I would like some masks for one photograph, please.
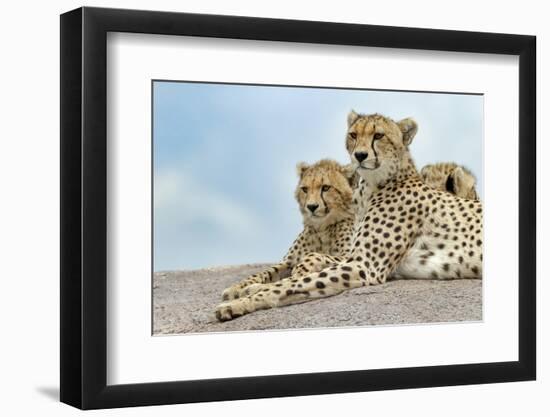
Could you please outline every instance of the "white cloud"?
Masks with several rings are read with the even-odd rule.
[[[200,221],[211,224],[221,229],[225,233],[237,233],[246,237],[248,231],[256,231],[264,229],[262,221],[242,203],[219,193],[198,181],[195,177],[182,171],[155,172],[154,197],[155,221],[159,223],[172,226],[190,224]]]

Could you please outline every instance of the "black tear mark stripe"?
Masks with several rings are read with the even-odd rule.
[[[378,164],[378,155],[374,145],[375,142],[374,135],[373,136],[371,145],[375,158],[375,160]]]
[[[320,196],[325,208],[325,213],[328,213],[329,207],[328,209],[328,205],[327,205],[323,195],[323,191],[321,190]]]

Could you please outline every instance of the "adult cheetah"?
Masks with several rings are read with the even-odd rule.
[[[463,199],[455,195],[432,188],[423,183],[410,155],[409,146],[417,132],[417,123],[409,118],[396,122],[379,114],[363,115],[353,112],[349,113],[346,140],[346,147],[361,179],[357,192],[369,201],[362,214],[355,217],[352,247],[345,261],[299,278],[286,278],[275,284],[262,284],[255,294],[222,303],[215,309],[218,320],[228,320],[258,310],[286,305],[334,295],[348,289],[385,282],[392,272],[410,278],[482,278],[482,202]]]
[[[355,171],[328,159],[324,159],[314,164],[298,163],[297,170],[299,181],[295,191],[295,197],[298,202],[303,221],[304,228],[295,240],[281,262],[259,273],[251,276],[223,291],[222,298],[228,300],[253,293],[258,284],[273,282],[291,276],[295,278],[315,270],[318,271],[329,265],[343,260],[343,255],[347,255],[351,248],[352,229],[354,221],[353,211],[351,204]]]

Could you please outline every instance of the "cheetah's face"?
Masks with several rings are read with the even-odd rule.
[[[351,186],[353,172],[333,161],[327,160],[322,160],[310,166],[304,163],[299,163],[297,168],[300,179],[295,194],[298,203],[305,222],[315,226],[324,223],[338,220],[344,215],[350,211],[353,190]]]
[[[361,115],[352,111],[348,116],[348,129],[346,139],[346,146],[352,162],[356,167],[360,175],[365,178],[369,176],[369,171],[380,171],[389,176],[397,172],[404,153],[407,149],[417,131],[417,124],[411,119],[405,119],[397,123],[388,118],[377,114],[369,115]]]

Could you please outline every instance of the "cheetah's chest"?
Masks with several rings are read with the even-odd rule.
[[[338,234],[336,230],[332,230],[318,235],[317,240],[317,245],[319,249],[319,252],[326,253],[330,255],[338,255],[340,254],[337,247],[336,243],[338,239]]]
[[[323,233],[319,233],[316,237],[316,244],[317,248],[316,248],[319,252],[326,253],[330,253],[332,248],[332,243],[333,239],[332,234],[333,233],[327,232]]]
[[[335,256],[338,256],[347,254],[349,250],[349,243],[351,240],[351,231],[353,223],[353,219],[341,222],[323,231],[319,231],[311,235],[307,247],[308,245],[307,251],[312,252],[317,252]]]

